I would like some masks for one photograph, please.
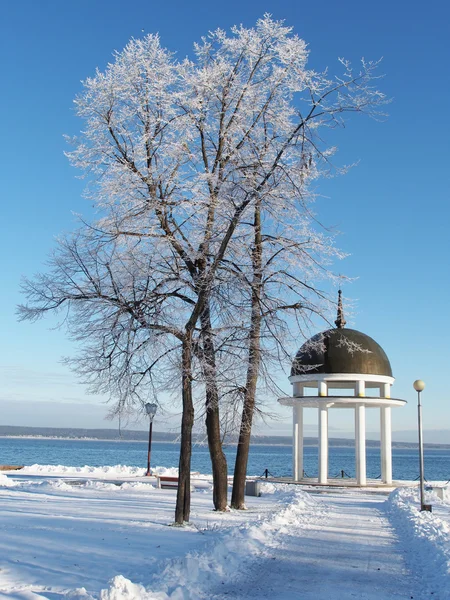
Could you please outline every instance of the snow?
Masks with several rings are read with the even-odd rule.
[[[343,491],[317,495],[317,508],[302,523],[291,526],[283,532],[283,542],[271,558],[271,566],[265,561],[256,561],[239,583],[227,591],[226,598],[275,598],[279,600],[309,599],[338,600],[357,598],[367,600],[401,599],[410,598],[416,586],[415,577],[406,569],[398,542],[384,510],[385,498],[377,494]],[[249,595],[250,588],[254,595]]]
[[[16,481],[0,472],[0,487],[13,487],[17,485]]]
[[[86,474],[92,474],[94,469],[87,467],[81,470],[81,485],[74,485],[74,469],[63,467],[59,479],[55,468],[34,467],[35,476],[16,472],[3,475],[2,481],[9,484],[0,488],[0,569],[0,597],[32,598],[31,593],[46,597],[48,593],[74,597],[81,594],[86,598],[104,596],[118,594],[125,598],[124,586],[134,595],[139,584],[151,585],[161,598],[175,597],[180,586],[194,591],[201,580],[220,576],[222,559],[226,550],[218,546],[213,552],[215,540],[231,546],[235,543],[243,550],[253,548],[256,553],[262,547],[258,527],[252,529],[251,525],[269,519],[271,514],[286,509],[285,502],[291,492],[271,493],[266,497],[250,499],[248,511],[233,511],[225,514],[213,512],[209,477],[202,480],[208,487],[196,488],[192,496],[192,525],[182,528],[172,527],[176,491],[161,490],[144,481],[120,481],[122,474],[131,471],[114,467],[103,469],[103,480],[86,479]],[[110,482],[115,473],[118,485]],[[208,555],[203,553],[208,546]],[[88,592],[79,592],[82,587]]]
[[[399,536],[403,541],[407,554],[407,560],[411,569],[422,572],[422,586],[426,592],[425,597],[432,597],[442,599],[450,599],[450,506],[432,493],[426,493],[425,502],[431,504],[434,512],[420,511],[420,505],[419,492],[417,488],[405,488],[395,490],[390,496],[388,502],[390,514],[395,525]]]
[[[120,465],[100,468],[34,465],[22,471],[0,474],[0,599],[35,600],[204,600],[266,598],[285,600],[301,599],[328,600],[359,598],[364,600],[450,598],[450,504],[432,495],[433,513],[419,513],[417,489],[407,488],[396,490],[389,498],[384,494],[347,489],[305,492],[298,486],[263,482],[261,498],[247,497],[248,511],[212,512],[211,482],[209,476],[194,474],[195,485],[192,500],[191,523],[181,528],[172,526],[176,491],[156,489],[154,477],[142,477],[144,470]]]
[[[146,471],[144,468],[121,465],[96,467],[89,466],[77,467],[58,465],[43,465],[35,464],[33,465],[24,467],[20,470],[20,474],[35,475],[46,475],[57,474],[58,476],[71,475],[81,476],[80,475],[99,477],[106,475],[113,477],[123,476],[128,477],[144,476]],[[152,473],[159,475],[174,476],[178,476],[178,469],[172,468],[157,467],[152,469]]]

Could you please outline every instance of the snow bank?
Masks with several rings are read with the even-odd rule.
[[[61,465],[46,465],[34,464],[30,466],[26,466],[21,469],[20,473],[34,475],[81,475],[100,476],[104,475],[113,476],[145,476],[146,469],[137,467],[133,467],[122,465],[95,467],[86,465],[82,467],[77,467]]]
[[[131,476],[140,477],[144,477],[146,472],[145,468],[122,465],[95,467],[86,465],[82,467],[77,467],[61,465],[48,465],[32,464],[34,465],[24,467],[20,470],[20,474],[38,475],[82,475],[96,477],[108,476],[109,477],[126,477]],[[151,470],[154,475],[178,476],[178,469],[174,468],[157,467]]]
[[[55,482],[49,482],[50,486],[59,487],[67,491],[73,491],[79,489],[89,489],[97,491],[142,491],[147,492],[156,488],[151,483],[135,482],[125,482],[119,485],[103,481],[93,480],[89,480],[75,486],[73,485],[69,485],[62,480],[58,480]]]
[[[8,477],[2,473],[0,473],[0,487],[14,487],[19,484],[16,482]]]
[[[291,492],[292,486],[288,484],[284,484],[276,483],[276,484],[268,482],[261,482],[260,489],[262,495],[280,494],[280,492]]]
[[[109,588],[102,590],[100,596],[101,600],[205,600],[210,598],[212,589],[219,588],[224,580],[231,581],[240,575],[247,562],[273,554],[274,550],[280,545],[283,533],[288,533],[293,526],[299,526],[309,521],[311,509],[314,508],[316,516],[319,509],[315,500],[305,492],[298,490],[280,493],[282,508],[275,511],[268,517],[225,532],[204,530],[205,534],[211,534],[213,539],[202,553],[191,553],[180,559],[171,559],[163,565],[158,575],[154,576],[151,587],[154,591],[134,583],[120,575],[113,578],[110,582]]]
[[[167,600],[168,596],[164,592],[156,593],[147,591],[142,585],[133,583],[121,575],[114,577],[109,588],[100,592],[100,600]],[[184,596],[170,596],[174,600],[184,600]]]
[[[111,492],[130,491],[147,492],[156,488],[151,483],[133,482],[125,482],[119,485],[117,484],[99,480],[89,480],[75,484],[66,479],[62,479],[34,481],[14,481],[0,474],[0,487],[11,487],[16,486],[25,491],[33,491],[37,490],[43,492],[50,490],[57,490],[63,492],[76,492],[80,490],[90,490],[104,492],[104,491]]]
[[[448,524],[433,513],[420,511],[419,488],[399,488],[390,494],[388,501],[388,510],[394,525],[407,550],[407,559],[413,571],[419,575],[429,596],[445,600],[450,599],[450,528]],[[430,494],[425,501],[439,504],[439,499],[434,495]]]

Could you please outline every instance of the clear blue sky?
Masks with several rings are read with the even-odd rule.
[[[411,402],[410,407],[394,411],[394,429],[414,429],[416,416],[412,381],[420,377],[426,381],[424,419],[427,429],[450,429],[450,391],[444,376],[450,367],[449,198],[449,151],[450,129],[447,113],[450,94],[448,25],[450,9],[446,2],[363,2],[326,0],[318,4],[287,0],[214,3],[195,0],[170,2],[101,0],[78,0],[74,2],[19,0],[2,4],[0,29],[2,92],[0,102],[2,120],[1,167],[1,219],[2,293],[0,299],[0,413],[3,424],[95,427],[111,425],[102,420],[107,409],[98,398],[89,397],[58,360],[73,351],[62,332],[49,330],[50,323],[16,323],[15,315],[20,277],[41,271],[56,234],[74,228],[73,212],[89,214],[89,206],[81,197],[83,186],[64,156],[63,134],[76,134],[81,125],[72,113],[72,100],[81,88],[80,81],[106,65],[114,49],[121,50],[130,37],[159,31],[163,44],[183,56],[191,52],[192,44],[209,30],[241,23],[249,27],[266,11],[283,20],[310,44],[310,65],[317,69],[335,65],[339,56],[353,60],[383,58],[381,89],[393,99],[386,122],[379,123],[363,118],[353,119],[345,130],[333,133],[328,141],[339,146],[338,162],[360,162],[347,176],[321,183],[318,190],[324,197],[317,205],[319,220],[340,230],[339,246],[352,255],[336,267],[341,272],[358,279],[343,292],[357,301],[351,325],[375,338],[387,350],[396,378],[395,395]],[[350,429],[352,420],[349,410],[348,421],[335,425]],[[274,423],[273,431],[280,432],[284,423]],[[290,428],[290,415],[284,412],[286,428]]]

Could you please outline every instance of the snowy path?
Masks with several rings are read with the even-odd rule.
[[[320,600],[338,599],[381,600],[387,599],[418,600],[418,582],[404,564],[403,551],[387,518],[384,505],[385,499],[368,495],[332,495],[317,497],[328,515],[317,518],[292,529],[280,548],[276,549],[269,558],[254,563],[249,572],[243,572],[238,580],[221,585],[221,590],[213,590],[211,596],[216,599],[223,598],[275,598],[279,600],[309,599]]]

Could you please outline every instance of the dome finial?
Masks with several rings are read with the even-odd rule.
[[[339,288],[338,295],[338,301],[337,318],[335,322],[337,328],[344,328],[346,324],[346,322],[344,316],[342,302],[342,292]]]

